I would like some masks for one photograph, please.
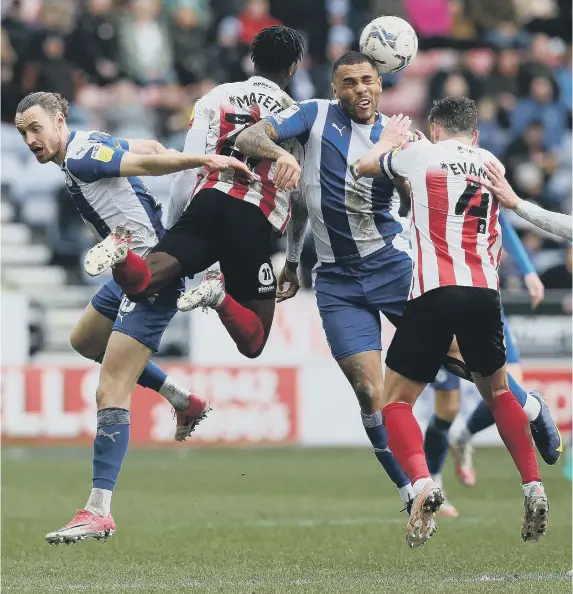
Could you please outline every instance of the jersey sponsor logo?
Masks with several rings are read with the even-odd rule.
[[[94,146],[91,157],[92,159],[107,163],[111,161],[113,157],[114,153],[114,149],[103,145],[98,143]]]
[[[274,280],[274,275],[272,269],[268,263],[263,263],[259,270],[258,277],[260,284],[267,287],[273,284]]]

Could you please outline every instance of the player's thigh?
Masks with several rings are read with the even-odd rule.
[[[226,210],[222,229],[223,233],[219,247],[219,260],[224,277],[226,292],[240,303],[275,300],[277,283],[271,262],[273,231],[272,227],[260,209],[252,204],[227,196],[221,206]],[[267,305],[263,309],[270,310]]]
[[[72,332],[70,338],[71,346],[83,356],[91,359],[95,359],[103,355],[114,323],[117,316],[122,298],[122,289],[114,280],[110,280],[98,290]]]
[[[70,334],[70,343],[73,349],[81,355],[89,359],[95,360],[102,356],[105,351],[112,329],[115,320],[100,313],[99,313],[90,302]]]
[[[506,364],[506,353],[499,293],[490,289],[482,289],[470,287],[457,287],[464,290],[458,292],[456,324],[455,331],[461,354],[465,362],[472,373],[476,372],[483,376],[490,376]]]
[[[383,375],[380,350],[369,350],[349,355],[340,359],[337,361],[341,369],[350,383],[358,399],[362,412],[367,414],[371,414],[381,409],[382,405],[383,383]]]
[[[386,366],[402,376],[415,382],[427,384],[433,382],[450,348],[453,338],[453,331],[449,322],[447,309],[443,304],[440,293],[440,289],[436,289],[408,302],[387,353]]]
[[[131,336],[121,332],[113,331],[109,339],[101,367],[99,382],[96,394],[98,409],[114,407],[129,408],[132,392],[136,385],[138,379],[154,351]]]
[[[379,312],[369,309],[361,299],[361,288],[358,280],[350,277],[325,274],[318,271],[315,282],[315,289],[318,308],[326,338],[334,358],[340,360],[350,356],[368,351],[381,351],[381,324]]]
[[[191,277],[207,268],[217,261],[217,239],[220,234],[218,214],[216,208],[217,195],[205,194],[209,190],[199,192],[190,203],[179,220],[164,235],[146,258],[146,262],[152,274],[151,285],[159,285],[160,281],[165,285],[179,276]],[[209,203],[212,198],[214,203]]]

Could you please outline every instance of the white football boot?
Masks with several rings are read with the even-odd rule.
[[[122,225],[119,225],[101,242],[96,245],[87,252],[84,262],[84,268],[87,274],[91,276],[99,276],[115,265],[122,262],[127,256],[128,250],[132,240],[132,232]]]
[[[522,541],[538,541],[540,537],[546,534],[548,524],[549,504],[543,485],[539,484],[531,488],[530,492],[524,499],[524,504],[525,512],[521,532]]]
[[[224,277],[219,269],[213,269],[207,271],[199,285],[184,292],[179,298],[177,304],[178,311],[187,312],[200,307],[206,312],[209,308],[214,308],[221,304],[225,296],[225,284]]]

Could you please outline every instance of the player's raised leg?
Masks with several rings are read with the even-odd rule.
[[[510,390],[524,410],[529,421],[533,438],[539,452],[546,463],[552,465],[558,461],[562,451],[562,437],[541,394],[536,391],[527,392],[521,385],[523,376],[520,364],[520,353],[505,316],[502,314],[507,355],[508,383]],[[494,421],[492,414],[483,400],[468,418],[462,430],[452,442],[452,453],[456,460],[456,468],[457,476],[463,484],[467,484],[463,473],[458,473],[458,468],[462,468],[464,459],[468,458],[466,452],[471,451],[470,441],[475,434],[492,425]]]
[[[121,289],[112,280],[98,291],[71,333],[70,342],[75,351],[84,357],[101,363],[111,334],[114,323],[122,303]],[[195,428],[200,421],[204,419],[210,410],[209,402],[201,396],[193,393],[179,385],[153,362],[149,360],[136,383],[141,386],[159,393],[173,406],[177,420],[177,426],[175,432],[175,440],[184,441]]]

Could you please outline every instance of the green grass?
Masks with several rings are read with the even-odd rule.
[[[518,476],[504,450],[477,450],[478,484],[473,490],[462,487],[454,479],[449,460],[445,476],[448,493],[462,515],[458,520],[440,519],[438,535],[422,550],[409,550],[404,543],[405,514],[400,514],[399,497],[379,468],[371,452],[359,449],[218,449],[129,452],[115,495],[112,508],[119,531],[107,544],[89,541],[72,546],[48,547],[43,535],[67,522],[76,508],[83,506],[90,490],[91,450],[4,449],[2,503],[2,587],[7,593],[94,592],[164,593],[177,592],[246,594],[281,593],[389,593],[407,591],[467,593],[571,593],[571,581],[565,576],[571,568],[571,484],[561,478],[561,467],[542,469],[551,504],[549,534],[538,545],[522,543],[519,535],[522,516],[522,502]]]

